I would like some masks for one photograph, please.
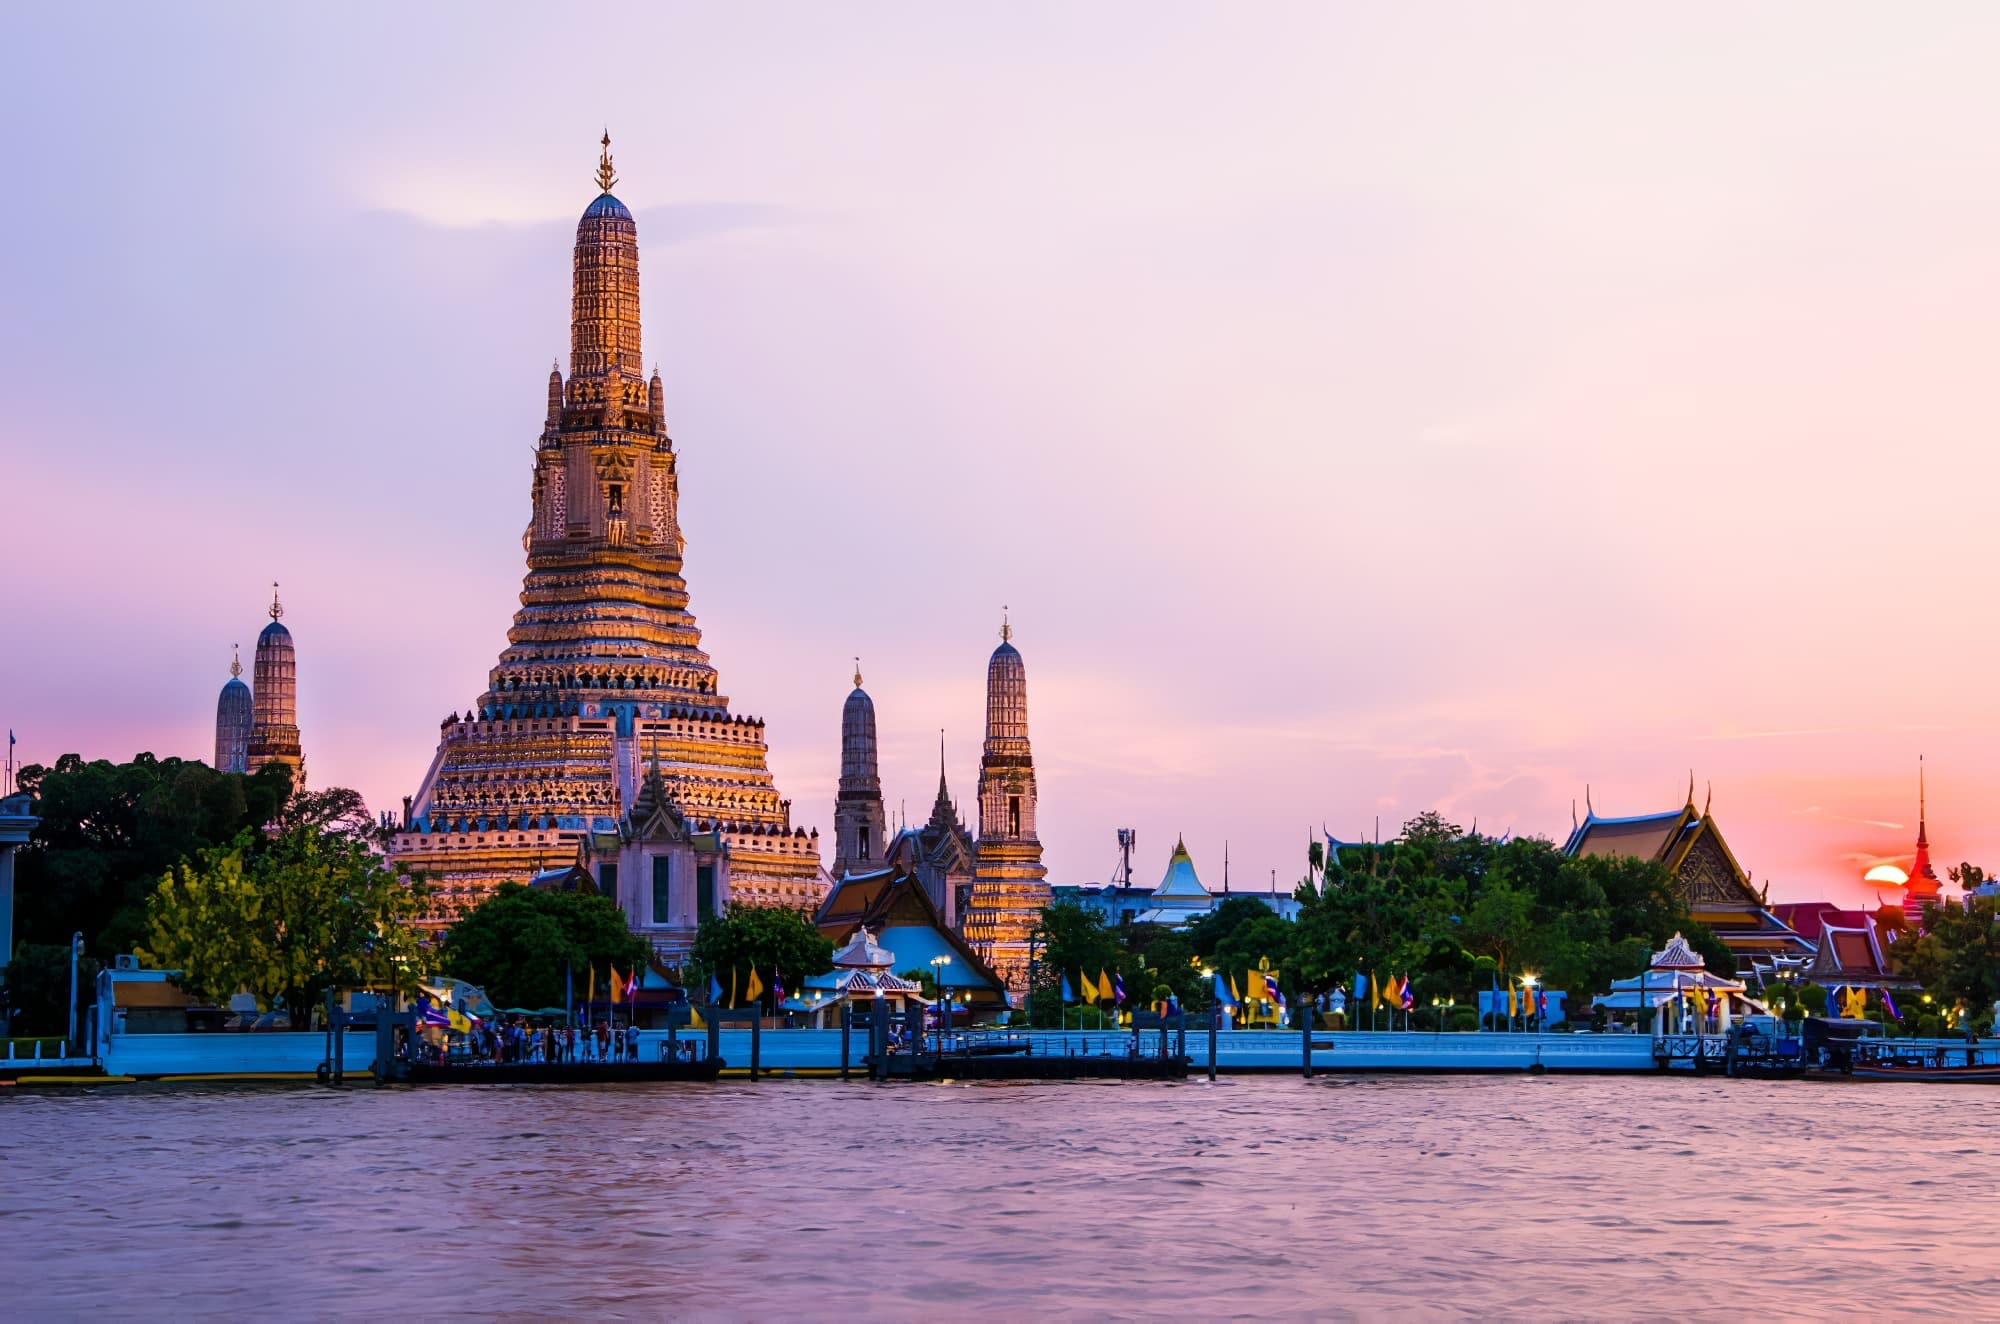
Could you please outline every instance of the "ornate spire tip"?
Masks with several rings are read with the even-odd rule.
[[[1003,623],[1001,634],[1004,643],[1011,641],[1011,626],[1008,607],[1003,604]]]
[[[272,620],[278,620],[284,613],[278,594],[279,584],[274,580],[273,585],[273,600],[268,612]]]
[[[240,663],[240,645],[232,643],[232,662],[229,670],[232,678],[240,677],[242,669]]]
[[[607,128],[601,141],[600,159],[595,175],[595,180],[601,192],[606,193],[618,182],[609,148],[610,141]]]
[[[855,658],[854,686],[858,691],[862,686],[862,674],[858,657]]]

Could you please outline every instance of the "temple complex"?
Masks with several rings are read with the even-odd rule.
[[[437,908],[430,921],[444,925],[506,881],[523,881],[572,857],[597,871],[599,889],[624,901],[635,928],[671,946],[704,909],[741,901],[811,908],[825,892],[817,835],[795,826],[769,772],[764,722],[732,711],[688,605],[675,447],[667,431],[662,378],[642,370],[638,251],[633,214],[609,191],[617,181],[605,136],[597,174],[598,195],[582,213],[574,239],[570,374],[552,369],[531,477],[526,576],[508,641],[476,702],[441,721],[439,747],[389,847],[395,865],[428,876]]]
[[[296,656],[292,636],[280,619],[285,614],[274,582],[269,622],[260,633],[255,653],[252,692],[252,726],[245,750],[245,771],[253,773],[270,763],[282,763],[293,769],[295,784],[303,784],[303,761],[296,707]]]
[[[229,680],[222,686],[217,703],[213,768],[220,772],[242,774],[247,772],[248,751],[254,724],[254,704],[251,690],[240,678],[242,670],[239,656],[232,656]]]
[[[1755,961],[1812,955],[1812,947],[1774,914],[1734,857],[1707,808],[1695,809],[1691,778],[1687,803],[1680,809],[1664,813],[1621,818],[1599,817],[1592,808],[1574,829],[1563,850],[1570,856],[1625,856],[1662,863],[1674,877],[1675,891],[1693,919],[1716,934],[1746,969]]]
[[[1020,653],[1011,643],[1011,625],[1003,619],[1002,642],[990,658],[987,679],[987,719],[979,786],[979,831],[963,929],[965,937],[1016,993],[1024,996],[1028,985],[1029,940],[1051,898],[1036,828],[1036,783],[1028,730],[1025,667]]]

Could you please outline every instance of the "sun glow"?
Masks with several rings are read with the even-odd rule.
[[[1882,864],[1869,869],[1864,876],[1864,881],[1899,886],[1907,885],[1909,875],[1900,867],[1893,864]]]

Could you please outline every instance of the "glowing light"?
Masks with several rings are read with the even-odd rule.
[[[1869,869],[1864,876],[1864,882],[1881,883],[1896,886],[1905,886],[1908,881],[1908,875],[1905,870],[1894,864],[1882,864]]]

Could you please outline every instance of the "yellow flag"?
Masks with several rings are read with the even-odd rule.
[[[757,970],[753,965],[744,992],[744,998],[746,1002],[754,1005],[763,992],[765,987]]]
[[[1111,999],[1113,995],[1113,986],[1110,978],[1101,967],[1096,981],[1100,999]]]
[[[595,970],[593,964],[589,969],[587,1004],[594,1003],[595,997]]]
[[[1369,990],[1371,1010],[1378,1010],[1382,1004],[1381,990],[1376,975],[1371,971],[1369,978]]]
[[[1243,995],[1232,972],[1229,979],[1229,984],[1233,1001],[1239,1005],[1243,1003]]]
[[[1518,1016],[1520,1008],[1518,988],[1510,982],[1508,989],[1508,1017]]]
[[[732,964],[729,1007],[734,1008],[737,1004],[738,976],[737,969]]]
[[[1099,993],[1096,985],[1088,973],[1080,969],[1079,974],[1082,1001],[1088,1004],[1093,1004],[1099,999]]]
[[[705,1023],[700,1015],[699,1010],[690,1004],[690,1029],[706,1029]]]
[[[623,980],[614,964],[609,966],[610,981],[609,988],[609,1004],[616,1007],[621,1001],[621,995]]]

